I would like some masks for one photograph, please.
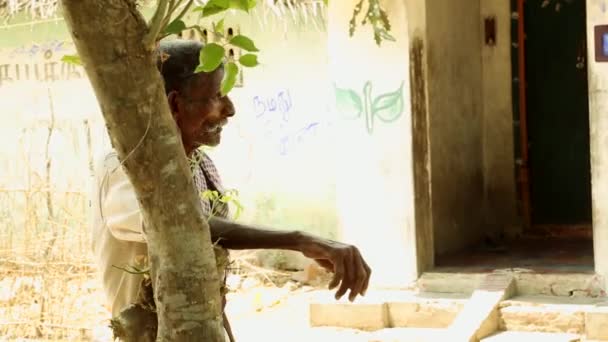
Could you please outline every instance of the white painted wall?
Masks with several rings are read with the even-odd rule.
[[[336,87],[348,92],[361,99],[362,106],[353,105],[348,96],[338,96],[333,105],[338,115],[335,137],[336,153],[335,164],[336,170],[337,202],[342,238],[360,247],[374,270],[372,284],[382,287],[401,287],[416,278],[416,261],[413,190],[411,119],[409,80],[409,43],[405,4],[399,1],[383,1],[388,9],[396,42],[384,42],[381,47],[375,46],[370,28],[358,28],[354,37],[349,38],[347,30],[353,9],[358,0],[330,1],[329,14],[329,72]],[[371,103],[382,95],[390,93],[401,98],[394,109],[373,114]],[[382,122],[382,116],[395,118],[390,122]],[[336,89],[328,88],[327,93],[336,94]]]
[[[292,13],[288,8],[280,8],[278,14],[265,7],[254,17],[229,15],[226,21],[227,28],[238,22],[241,32],[253,38],[260,49],[261,67],[244,70],[244,87],[235,89],[231,94],[238,113],[225,131],[222,145],[211,152],[221,171],[227,187],[239,190],[245,211],[240,219],[278,227],[303,229],[327,236],[336,236],[335,179],[333,165],[333,137],[326,90],[329,84],[327,74],[326,11],[320,3]],[[54,160],[52,171],[54,189],[69,187],[77,191],[83,188],[87,175],[87,150],[82,149],[84,142],[83,119],[93,120],[93,140],[94,154],[109,146],[102,118],[92,90],[86,79],[48,82],[34,81],[4,81],[0,86],[0,97],[4,102],[3,121],[11,123],[2,128],[13,141],[23,140],[22,146],[0,146],[2,159],[11,164],[0,172],[0,181],[3,186],[29,187],[31,177],[38,181],[32,186],[42,186],[46,172],[45,147],[51,110],[49,88],[52,97],[57,127],[50,145],[50,155]],[[0,52],[0,75],[4,64],[11,64],[10,73],[14,79],[14,65],[19,63],[23,77],[23,66],[44,63],[44,52],[50,47],[63,46],[55,51],[52,61],[58,61],[62,55],[75,53],[63,28],[56,29],[54,35],[49,35],[49,23],[30,31],[19,26],[1,31],[12,38]],[[53,23],[53,28],[64,23]]]

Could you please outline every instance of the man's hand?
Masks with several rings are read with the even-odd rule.
[[[350,289],[349,298],[352,302],[359,295],[365,295],[369,282],[371,270],[356,247],[338,242],[324,239],[299,231],[287,231],[267,229],[248,225],[212,216],[209,220],[212,241],[217,242],[224,248],[233,250],[252,249],[276,249],[297,251],[302,252],[305,256],[316,260],[322,266],[335,274],[329,285],[330,290],[339,287],[336,293],[336,299],[340,299]]]
[[[326,240],[317,238],[312,238],[302,242],[301,251],[305,256],[313,259],[323,267],[335,275],[329,285],[329,290],[339,286],[334,298],[339,299],[350,289],[349,300],[352,302],[359,295],[365,295],[369,284],[371,270],[361,255],[358,249],[354,246],[330,240]]]

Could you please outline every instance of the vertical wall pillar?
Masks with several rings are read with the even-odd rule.
[[[387,8],[396,42],[384,41],[379,48],[374,41],[372,31],[368,26],[358,27],[353,38],[348,35],[349,23],[357,0],[330,1],[328,34],[329,72],[334,84],[331,90],[335,98],[333,111],[337,115],[335,141],[337,148],[336,162],[337,180],[337,201],[342,239],[355,244],[360,248],[373,270],[372,285],[378,287],[402,287],[417,278],[412,152],[412,127],[409,82],[409,45],[405,3],[394,0],[382,2]],[[359,24],[366,9],[364,7]]]

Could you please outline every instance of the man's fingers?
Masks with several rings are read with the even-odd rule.
[[[342,278],[342,281],[338,290],[335,295],[335,298],[338,299],[342,298],[347,291],[351,286],[352,281],[351,281],[347,278],[350,272],[347,268],[345,272],[345,277]]]
[[[352,254],[353,254],[353,266],[355,273],[353,279],[354,281],[349,295],[349,299],[351,302],[355,300],[356,296],[362,294],[363,289],[365,288],[369,279],[367,275],[367,271],[364,266],[364,262],[359,252],[355,249]]]
[[[334,275],[332,280],[329,285],[329,289],[331,290],[338,286],[342,280],[343,283],[344,274],[345,270],[344,265],[342,260],[335,260],[333,265],[334,267]]]
[[[352,303],[358,295],[365,295],[368,288],[371,274],[371,268],[367,264],[356,247],[352,246],[344,246],[347,248],[339,248],[329,255],[327,259],[322,258],[316,260],[318,264],[329,270],[334,272],[333,277],[328,286],[331,291],[338,288],[335,294],[335,298],[339,300],[349,291],[349,299]]]
[[[344,270],[344,275],[342,279],[342,282],[339,289],[336,293],[335,298],[340,299],[350,288],[352,291],[354,281],[356,280],[355,275],[356,270],[352,268],[353,264],[353,256],[352,252],[349,248],[346,253],[345,258],[343,258],[341,263]]]
[[[366,293],[369,285],[369,283],[371,276],[372,271],[368,264],[362,258],[363,265],[366,271],[366,278],[364,286],[361,293],[364,297]]]

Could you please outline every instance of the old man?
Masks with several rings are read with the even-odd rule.
[[[224,73],[223,66],[210,73],[193,73],[199,62],[200,41],[175,40],[160,43],[158,65],[163,78],[168,102],[174,119],[179,129],[186,155],[197,162],[191,170],[199,193],[208,190],[224,192],[219,174],[211,159],[198,148],[202,146],[217,146],[221,140],[222,129],[235,114],[234,105],[228,97],[220,95],[220,84]],[[115,153],[109,152],[100,159],[95,168],[95,190],[91,199],[91,218],[93,238],[93,250],[101,274],[107,305],[114,317],[137,299],[142,278],[113,267],[113,265],[141,265],[146,263],[147,253],[146,238],[142,229],[142,218],[134,190],[119,162]],[[337,288],[336,299],[347,293],[351,301],[367,290],[371,271],[356,247],[294,230],[275,230],[228,220],[228,208],[222,205],[213,207],[215,212],[211,213],[212,205],[208,199],[201,198],[202,209],[209,217],[209,223],[212,240],[225,250],[260,249],[278,249],[299,251],[335,274],[329,285],[330,289]]]

